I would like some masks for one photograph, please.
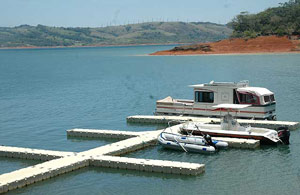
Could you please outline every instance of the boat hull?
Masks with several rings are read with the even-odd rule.
[[[200,145],[185,143],[181,143],[174,141],[167,140],[160,134],[159,138],[158,136],[158,141],[160,145],[161,145],[165,148],[171,149],[184,151],[188,152],[203,153],[208,153],[215,152],[216,150],[213,146],[205,145]]]
[[[279,142],[279,140],[272,140],[262,135],[251,135],[251,133],[247,134],[249,135],[243,134],[242,134],[226,132],[226,130],[222,130],[225,132],[216,132],[209,130],[202,129],[200,130],[192,130],[184,129],[183,132],[187,133],[191,133],[191,131],[193,135],[199,136],[205,134],[207,134],[213,137],[228,137],[233,138],[248,139],[252,139],[259,140],[261,144],[266,145],[277,145]]]
[[[165,140],[182,143],[188,144],[199,145],[205,146],[207,145],[207,141],[202,137],[204,136],[189,136],[178,134],[163,132],[161,135]],[[216,140],[212,140],[212,143],[215,147],[220,148],[224,148],[228,147],[228,143],[226,142]]]
[[[183,115],[187,116],[206,117],[212,117],[219,118],[229,113],[228,112],[227,110],[214,108],[215,105],[218,105],[218,103],[214,103],[208,104],[195,103],[194,101],[190,100],[171,99],[165,98],[165,99],[156,101],[156,106],[155,115]],[[276,120],[276,113],[275,111],[276,107],[276,103],[272,103],[265,105],[253,105],[238,112],[233,111],[229,111],[231,115],[235,116],[236,118],[247,119],[266,120],[264,119],[271,120]]]

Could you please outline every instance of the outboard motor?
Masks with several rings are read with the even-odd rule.
[[[278,136],[282,142],[286,145],[289,145],[289,142],[290,132],[287,127],[279,127],[278,130]]]
[[[206,134],[203,136],[203,137],[207,144],[214,147],[215,149],[216,147],[212,140],[210,135]]]

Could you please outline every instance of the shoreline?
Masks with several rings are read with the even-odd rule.
[[[145,44],[121,44],[113,45],[115,44],[105,45],[96,45],[78,46],[27,46],[9,47],[0,47],[0,50],[5,50],[22,49],[48,49],[65,48],[87,48],[104,47],[119,47],[136,46],[166,46],[171,45],[169,46],[175,45],[179,45],[192,44],[190,43],[153,43],[147,43]]]
[[[284,51],[285,52],[256,52],[238,53],[211,53],[203,54],[205,53],[199,54],[146,54],[146,56],[224,56],[237,55],[235,56],[242,55],[271,55],[290,54],[300,54],[300,51],[292,51],[288,52]]]
[[[191,56],[198,55],[239,55],[262,54],[267,54],[290,53],[300,53],[300,39],[291,39],[285,35],[281,37],[272,35],[270,36],[261,36],[254,38],[250,39],[236,38],[230,39],[226,39],[219,41],[215,42],[203,43],[191,45],[175,47],[169,50],[157,51],[152,53],[148,55],[159,56],[163,55],[174,56],[182,56],[187,55]]]

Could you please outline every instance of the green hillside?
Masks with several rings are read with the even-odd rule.
[[[199,23],[169,22],[151,22],[149,23],[131,24],[127,25],[95,28],[76,28],[50,27],[41,25],[35,26],[23,25],[15,27],[0,27],[0,47],[10,47],[33,46],[41,47],[46,46],[82,46],[95,45],[146,44],[157,44],[180,43],[190,43],[214,41],[228,38],[233,31],[224,25],[222,25],[211,23]]]
[[[286,35],[290,36],[293,35],[300,35],[300,0],[291,0],[287,3],[283,3],[278,7],[270,8],[264,11],[257,14],[250,14],[247,12],[243,12],[239,15],[234,18],[228,25],[230,27],[234,30],[232,36],[233,37],[246,37],[253,38],[261,35],[265,36],[270,35],[277,35],[281,36]]]

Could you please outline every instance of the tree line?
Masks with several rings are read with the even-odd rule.
[[[262,36],[275,35],[282,36],[286,35],[289,36],[296,35],[300,36],[300,0],[291,0],[285,3],[280,3],[280,6],[272,8],[269,8],[266,10],[257,14],[251,14],[247,12],[242,12],[238,15],[229,23],[226,25],[233,29],[233,33],[232,33],[231,37],[238,38],[254,38],[258,36]]]

